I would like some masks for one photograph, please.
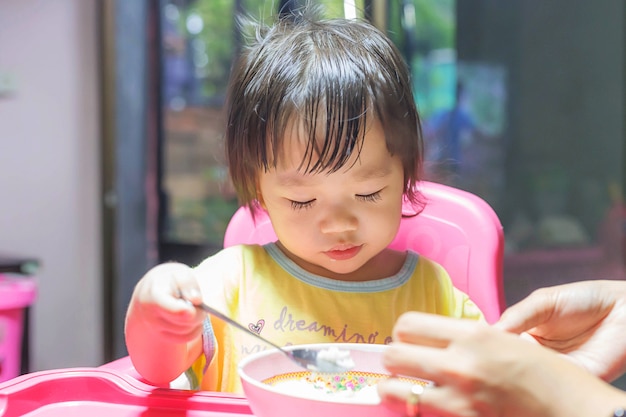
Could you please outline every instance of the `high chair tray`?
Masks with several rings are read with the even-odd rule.
[[[34,417],[82,417],[86,416],[93,417],[225,417],[253,416],[246,399],[238,396],[222,393],[175,390],[154,387],[111,370],[95,368],[72,368],[57,370],[36,372],[20,376],[0,384],[0,416],[5,417],[27,416]]]

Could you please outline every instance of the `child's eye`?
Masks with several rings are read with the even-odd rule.
[[[373,202],[377,201],[381,199],[381,190],[378,191],[370,194],[364,195],[356,195],[356,198],[367,202]]]
[[[291,205],[292,209],[297,210],[310,208],[315,200],[315,199],[307,201],[303,202],[302,202],[290,200]]]

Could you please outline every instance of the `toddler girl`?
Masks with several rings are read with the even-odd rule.
[[[418,211],[421,203],[417,185],[423,160],[421,128],[406,64],[394,44],[374,26],[359,20],[320,20],[305,13],[280,18],[271,28],[258,28],[255,39],[233,68],[228,96],[227,154],[231,178],[241,201],[253,210],[266,210],[279,240],[265,245],[240,245],[224,249],[193,268],[174,262],[153,267],[137,284],[126,317],[126,342],[134,367],[149,381],[165,385],[187,370],[196,388],[241,393],[236,364],[247,354],[268,348],[250,336],[206,315],[183,300],[195,303],[201,300],[280,345],[328,342],[390,343],[393,326],[399,316],[406,311],[420,311],[455,317],[482,318],[480,311],[466,295],[454,288],[446,271],[436,263],[413,252],[388,249],[399,228],[404,198],[413,203]]]

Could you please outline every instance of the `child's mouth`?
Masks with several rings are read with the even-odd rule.
[[[353,246],[332,249],[328,251],[324,252],[327,256],[334,260],[345,260],[350,259],[357,255],[363,246],[361,245],[357,246]]]

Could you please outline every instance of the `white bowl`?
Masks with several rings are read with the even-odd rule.
[[[376,390],[376,381],[389,376],[382,364],[381,355],[386,345],[336,343],[299,345],[284,347],[288,350],[307,347],[326,349],[333,347],[349,351],[356,367],[350,373],[335,375],[335,379],[327,374],[319,375],[302,369],[283,354],[275,349],[271,349],[249,355],[240,362],[238,371],[242,381],[243,388],[251,409],[256,417],[322,417],[345,416],[372,417],[397,417],[401,415],[382,404]],[[331,388],[320,388],[320,384],[314,384],[310,379],[315,379],[330,383]],[[356,390],[344,389],[346,380],[348,383],[355,382]],[[415,379],[411,382],[429,385],[429,381]]]

